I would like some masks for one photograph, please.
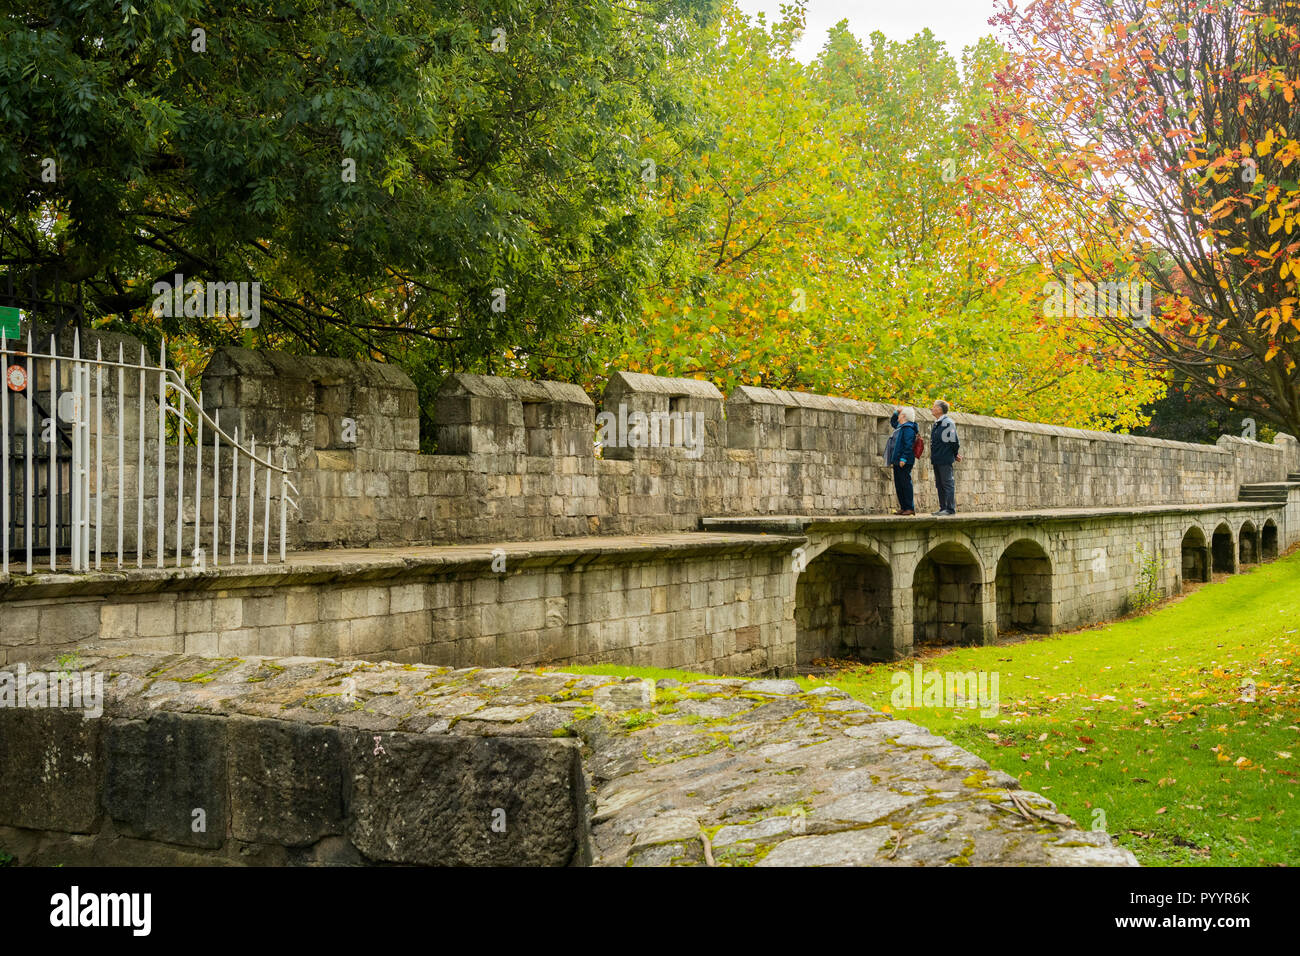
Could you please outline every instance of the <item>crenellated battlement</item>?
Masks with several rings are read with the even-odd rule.
[[[459,373],[447,378],[432,409],[437,454],[418,453],[419,410],[415,385],[397,367],[380,364],[224,348],[216,353],[202,376],[206,407],[291,447],[303,498],[293,540],[298,547],[365,546],[530,539],[692,530],[706,517],[789,514],[840,515],[888,513],[894,509],[892,485],[883,457],[892,405],[742,385],[726,397],[709,382],[616,371],[606,385],[599,409],[577,385]],[[958,507],[966,511],[1011,512],[1055,508],[1234,502],[1243,484],[1281,480],[1300,469],[1300,442],[1283,434],[1271,445],[1227,435],[1208,446],[956,413],[964,461],[958,467]],[[915,471],[919,510],[931,510],[935,499],[927,459]],[[922,434],[928,441],[930,414],[916,410]]]

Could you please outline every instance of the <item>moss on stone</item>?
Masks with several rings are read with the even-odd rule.
[[[621,726],[625,729],[630,730],[636,730],[651,724],[654,721],[655,715],[653,711],[645,710],[633,710],[625,713],[621,722]]]
[[[211,682],[219,672],[223,670],[225,665],[223,664],[209,670],[184,678],[178,680],[179,683],[194,683],[205,684]]]
[[[258,671],[253,675],[247,678],[246,683],[253,683],[260,682],[284,672],[285,668],[281,665],[276,664],[270,661],[264,661]],[[273,672],[268,675],[263,675],[264,669]]]

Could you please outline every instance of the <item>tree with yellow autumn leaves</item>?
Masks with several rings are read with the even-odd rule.
[[[1088,427],[1128,427],[1141,423],[1136,409],[1164,389],[1156,374],[1132,367],[1100,345],[1090,333],[1043,315],[1042,288],[1049,276],[1014,237],[1014,215],[975,185],[993,173],[978,126],[986,121],[987,83],[1003,65],[1005,54],[991,39],[968,51],[963,70],[928,30],[904,43],[873,34],[864,46],[842,23],[832,31],[819,58],[809,66],[796,61],[790,49],[803,23],[797,6],[775,25],[748,19],[733,8],[725,10],[718,43],[703,55],[700,74],[719,125],[713,146],[663,186],[666,217],[684,200],[707,200],[713,220],[685,280],[652,289],[642,318],[601,335],[600,359],[589,372],[594,377],[611,368],[711,379],[723,389],[748,384],[926,405],[937,395],[951,396],[963,410]]]

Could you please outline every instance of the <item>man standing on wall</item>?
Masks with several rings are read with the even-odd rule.
[[[887,443],[886,457],[892,467],[899,508],[895,515],[905,516],[916,515],[911,475],[915,460],[915,443],[918,431],[913,410],[909,407],[899,407],[891,417],[891,425],[896,430]]]
[[[939,510],[933,513],[937,516],[955,515],[955,486],[954,463],[962,460],[955,423],[949,415],[950,407],[946,401],[936,400],[931,410],[934,420],[931,437],[931,462],[938,492]]]

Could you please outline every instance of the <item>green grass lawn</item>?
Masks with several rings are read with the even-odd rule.
[[[915,660],[846,669],[827,680],[800,679],[808,688],[828,682],[885,712],[924,725],[1020,779],[1024,788],[1045,794],[1086,829],[1100,823],[1146,865],[1287,865],[1300,863],[1300,760],[1300,681],[1294,675],[1300,655],[1300,557],[1299,553],[1210,585],[1142,616],[1096,628],[1016,644],[955,650],[923,657],[923,670],[998,673],[1000,712],[990,718],[966,707],[892,707],[893,674],[912,671]],[[704,675],[642,668],[596,666],[564,670],[690,679]],[[1254,702],[1242,700],[1245,680],[1254,681]]]

